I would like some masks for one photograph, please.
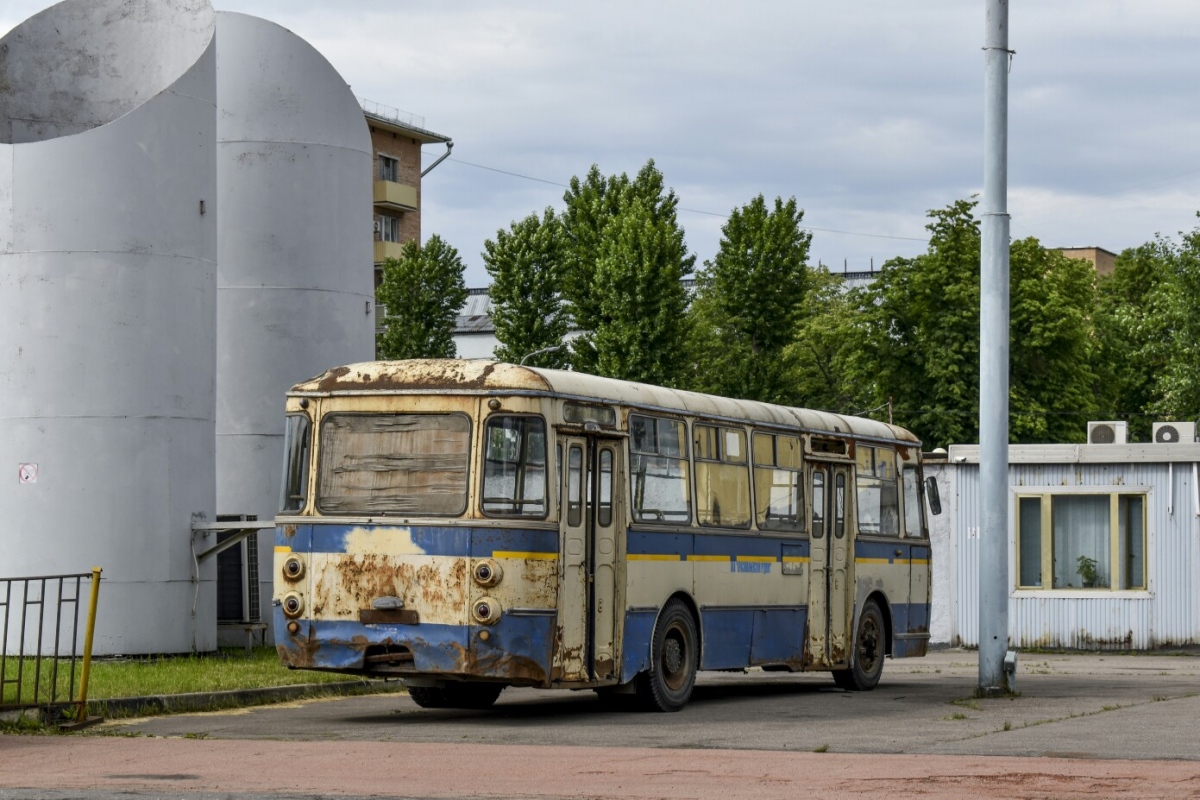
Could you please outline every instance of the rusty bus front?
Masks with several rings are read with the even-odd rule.
[[[509,685],[550,686],[556,634],[558,531],[550,506],[545,398],[443,393],[328,392],[309,385],[288,397],[287,460],[282,513],[276,522],[274,611],[279,654],[287,666],[406,678],[411,683],[466,679]]]

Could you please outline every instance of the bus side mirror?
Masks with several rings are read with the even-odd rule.
[[[933,515],[941,515],[942,509],[938,484],[935,478],[931,476],[925,479],[926,491],[926,496],[930,510]]]

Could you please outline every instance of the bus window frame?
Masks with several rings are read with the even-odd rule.
[[[544,415],[536,413],[518,413],[499,411],[488,415],[481,421],[480,464],[478,480],[478,512],[484,517],[492,519],[545,521],[549,518],[550,512],[551,495],[549,481],[551,471],[549,462],[550,456],[550,439],[552,435],[552,429]],[[543,448],[543,513],[539,515],[512,513],[499,513],[485,509],[485,488],[487,477],[488,453],[489,446],[488,435],[489,425],[492,420],[500,417],[519,418],[530,418],[540,420],[542,424]]]
[[[426,517],[442,519],[461,519],[468,513],[470,506],[472,461],[469,450],[474,447],[475,421],[471,414],[461,411],[436,412],[382,411],[350,411],[334,410],[323,414],[315,423],[315,440],[318,448],[316,470],[310,478],[314,483],[311,490],[313,509],[322,516],[337,517],[380,517],[389,518]],[[426,511],[415,512],[375,511],[358,511],[351,513],[330,512],[322,508],[320,491],[321,477],[327,450],[324,441],[324,425],[329,418],[340,416],[375,417],[390,416],[463,417],[467,422],[466,435],[468,446],[465,460],[464,489],[462,507],[455,513],[441,513]]]
[[[696,526],[696,489],[694,456],[691,438],[692,434],[692,421],[686,417],[638,409],[631,409],[626,420],[628,432],[625,455],[626,459],[625,468],[629,492],[629,504],[628,515],[634,525],[642,524],[691,528]],[[681,462],[687,470],[686,482],[687,519],[679,520],[639,516],[636,494],[634,460],[638,455],[675,460]],[[683,436],[682,440],[684,451],[679,457],[647,453],[634,449],[633,417],[639,417],[654,421],[666,420],[683,425]]]

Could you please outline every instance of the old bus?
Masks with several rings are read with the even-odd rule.
[[[673,712],[688,702],[698,670],[763,669],[830,672],[839,687],[869,690],[879,681],[885,658],[925,655],[929,629],[930,561],[918,440],[909,432],[882,422],[674,390],[575,373],[485,361],[415,360],[341,366],[291,389],[286,400],[286,460],[281,512],[276,524],[274,618],[278,653],[289,667],[402,678],[415,701],[425,707],[487,707],[509,686],[595,690],[604,695],[632,695],[648,708]]]

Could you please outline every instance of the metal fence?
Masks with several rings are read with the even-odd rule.
[[[0,579],[0,711],[40,709],[46,717],[73,710],[75,719],[82,721],[85,715],[88,676],[101,569],[95,568],[89,573]],[[87,603],[84,629],[80,628],[81,605]],[[84,595],[85,587],[90,584],[90,595]],[[83,653],[79,652],[82,637]]]

